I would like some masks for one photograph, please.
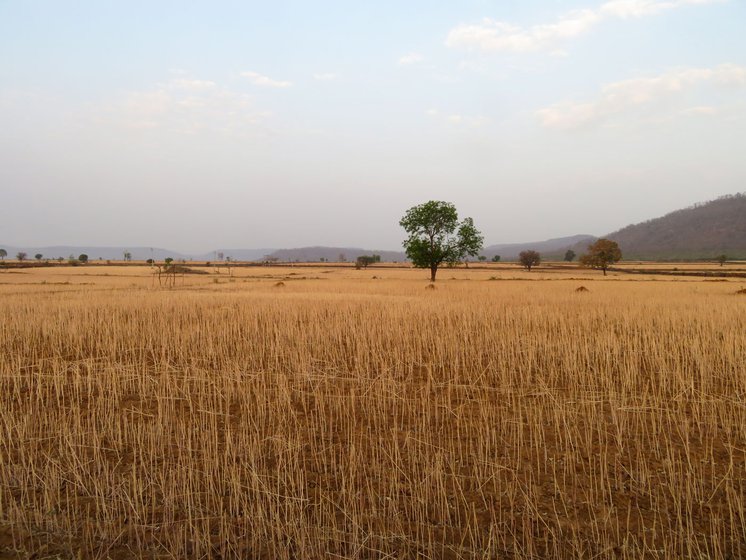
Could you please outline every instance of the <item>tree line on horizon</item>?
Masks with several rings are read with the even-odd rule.
[[[431,280],[435,279],[438,267],[445,263],[452,266],[458,263],[467,263],[474,258],[481,263],[487,261],[488,257],[480,252],[483,248],[483,237],[470,217],[460,222],[454,204],[442,201],[430,201],[409,209],[400,222],[409,236],[404,242],[405,254],[414,266],[431,269]],[[746,207],[746,194],[738,193],[670,213],[663,217],[625,228],[613,234],[614,240],[620,235],[629,237],[632,243],[631,258],[639,258],[639,249],[627,232],[634,231],[637,237],[651,229],[674,220],[685,221],[689,228],[686,232],[690,233],[695,225],[704,226],[703,220],[722,207],[726,207],[730,212],[727,223],[737,221]],[[579,259],[581,265],[599,269],[606,273],[608,267],[621,259],[620,239],[616,241],[602,237],[593,242]],[[542,255],[536,250],[524,250],[519,253],[517,261],[529,271],[541,263]],[[356,268],[364,268],[382,260],[380,254],[362,255],[356,252],[352,256],[352,261]],[[90,262],[86,252],[76,256],[72,254],[67,257],[68,264],[77,265]],[[564,253],[564,261],[573,262],[578,256],[574,250],[582,251],[578,243]],[[61,264],[66,257],[46,258],[39,252],[32,257],[38,262],[55,260]],[[14,258],[19,262],[31,260],[26,251],[18,251]],[[264,257],[263,262],[273,264],[284,260],[273,254]],[[221,251],[214,254],[219,261],[232,262],[232,258]],[[713,259],[722,266],[729,260],[727,254],[719,254]],[[8,251],[0,247],[0,262],[4,266]],[[130,250],[124,250],[123,257],[124,262],[131,262],[133,258]],[[318,262],[333,262],[333,256],[319,257]],[[348,262],[345,253],[340,253],[336,262]],[[494,262],[501,262],[501,255],[493,255],[490,260]],[[309,260],[295,258],[295,262],[313,262]],[[697,221],[689,216],[698,212]],[[552,252],[553,258],[559,255]],[[156,261],[148,259],[149,264]]]
[[[430,282],[435,282],[438,269],[444,262],[452,265],[463,261],[469,257],[477,257],[483,246],[483,236],[475,226],[472,218],[468,217],[459,222],[456,207],[450,202],[432,200],[409,209],[399,223],[407,233],[408,237],[403,244],[407,256],[415,267],[430,269]],[[611,240],[602,238],[589,245],[586,253],[582,255],[580,261],[583,266],[599,269],[606,275],[608,268],[622,258],[622,253],[617,243]],[[529,272],[541,262],[541,254],[533,250],[524,250],[519,255],[519,261]],[[565,255],[565,261],[572,261],[576,255],[574,251],[568,250]]]

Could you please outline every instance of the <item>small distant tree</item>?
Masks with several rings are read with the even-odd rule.
[[[89,258],[87,254],[80,254],[78,257],[78,261],[85,264],[86,263],[88,262]]]
[[[58,258],[56,259],[58,263],[62,263],[64,260],[65,259],[61,256],[58,256],[60,257],[56,257]]]
[[[564,256],[564,260],[567,262],[571,262],[575,259],[576,255],[576,254],[572,249],[568,249],[570,250],[567,250]]]
[[[7,251],[4,249],[0,249],[0,260],[4,260],[4,259],[7,255]]]
[[[492,262],[500,262],[501,258],[501,256],[499,255],[494,255],[492,258]]]
[[[357,257],[356,262],[356,268],[358,269],[362,268],[366,268],[370,265],[381,261],[380,255],[372,254],[374,255],[362,255]]]
[[[487,259],[487,257],[483,255],[479,255],[478,258],[479,261],[482,262],[486,261]]]
[[[146,263],[150,265],[153,265],[154,263],[154,259],[150,258],[146,260]]]
[[[617,243],[611,240],[601,238],[589,246],[586,254],[581,257],[580,261],[583,266],[585,266],[602,270],[605,276],[609,266],[619,261],[622,257],[622,253]]]
[[[224,261],[224,253],[222,252],[218,252],[217,254],[218,260],[222,261],[223,259]]]
[[[728,258],[725,254],[722,254],[717,257],[717,261],[721,267],[727,262]]]
[[[168,257],[164,259],[166,266],[170,266],[173,262],[174,259],[172,257]]]
[[[416,267],[430,269],[430,280],[434,283],[438,268],[443,263],[457,263],[469,256],[476,256],[483,246],[483,237],[475,227],[471,217],[459,222],[455,205],[444,201],[429,201],[420,205],[410,208],[399,223],[409,235],[403,243],[407,256]]]
[[[35,258],[37,261],[41,261],[43,257],[44,256],[40,253],[36,253],[38,254],[35,254]]]
[[[340,253],[338,256],[338,262],[345,262],[347,261],[346,256],[344,253]]]
[[[16,255],[16,259],[19,261],[24,261],[27,257],[27,253],[25,252],[18,252]]]
[[[128,262],[132,260],[132,256],[130,252],[126,251],[123,254],[124,260]]]
[[[541,258],[540,254],[536,251],[532,250],[527,250],[523,251],[519,254],[519,260],[522,265],[530,272],[533,267],[541,263]]]

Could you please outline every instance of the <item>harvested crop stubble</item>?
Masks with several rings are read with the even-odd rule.
[[[571,282],[452,283],[433,298],[423,294],[420,276],[381,283],[338,280],[308,283],[282,294],[251,283],[204,291],[71,291],[63,298],[38,300],[32,292],[4,297],[0,361],[0,548],[67,557],[286,558],[476,557],[733,558],[746,556],[746,405],[746,308],[719,285],[707,285],[708,293],[693,292],[691,284],[600,282],[586,298],[574,298]]]

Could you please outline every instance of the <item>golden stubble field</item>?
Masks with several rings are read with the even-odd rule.
[[[486,270],[442,269],[435,290],[425,289],[427,272],[392,268],[239,268],[177,278],[173,289],[160,288],[147,267],[90,266],[0,271],[0,558],[702,558],[746,557],[746,295],[735,294],[746,282],[610,275],[578,270],[521,272],[505,265]]]

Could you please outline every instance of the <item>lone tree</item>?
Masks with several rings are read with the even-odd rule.
[[[492,258],[492,262],[500,262],[501,256],[499,255],[494,255]]]
[[[88,255],[86,254],[80,254],[78,257],[78,261],[81,263],[87,263],[89,259]]]
[[[576,255],[576,254],[572,249],[568,249],[565,254],[564,259],[567,262],[571,262],[575,259]]]
[[[37,261],[41,261],[43,257],[44,256],[40,253],[36,253],[38,254],[35,254],[35,258]]]
[[[129,251],[125,251],[123,254],[124,260],[128,262],[132,260],[132,256],[130,252]]]
[[[379,263],[381,259],[379,255],[374,254],[372,255],[362,255],[357,257],[355,265],[356,269],[365,268],[375,263]]]
[[[483,237],[475,227],[471,217],[459,222],[455,205],[444,201],[429,201],[420,205],[410,208],[399,223],[410,236],[402,243],[407,256],[417,268],[430,268],[430,281],[435,282],[438,268],[443,262],[456,264],[469,256],[476,256],[482,247]]]
[[[600,269],[603,271],[604,277],[609,266],[619,261],[622,257],[622,253],[617,243],[608,239],[601,238],[589,246],[586,253],[581,257],[580,261],[583,266]]]
[[[522,265],[530,272],[533,266],[540,264],[541,260],[541,256],[537,251],[531,250],[522,251],[519,255],[519,260]]]
[[[723,266],[726,262],[728,258],[727,255],[723,254],[721,254],[716,259],[720,266]]]
[[[18,252],[16,256],[16,258],[18,261],[22,261],[26,259],[27,255],[27,253],[25,252]]]
[[[0,249],[0,260],[4,260],[4,259],[7,255],[7,251],[4,249]]]

